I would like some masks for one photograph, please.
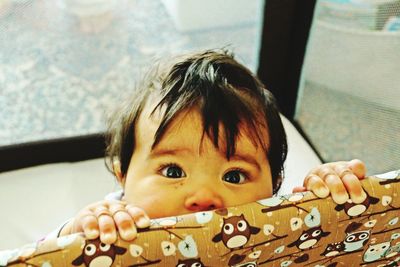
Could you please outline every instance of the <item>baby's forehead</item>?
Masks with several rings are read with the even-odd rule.
[[[164,130],[163,134],[156,146],[161,145],[166,145],[175,147],[189,146],[193,146],[193,142],[203,147],[205,141],[211,141],[222,153],[226,153],[229,136],[232,135],[232,131],[230,131],[229,126],[220,122],[218,126],[218,145],[214,141],[214,136],[213,129],[204,129],[204,119],[200,111],[197,107],[188,109],[184,110],[177,113]],[[265,120],[261,118],[257,118],[253,121],[249,121],[243,120],[237,124],[237,134],[233,141],[234,142],[235,150],[239,151],[248,150],[249,147],[260,147],[266,150],[269,146],[269,135]],[[150,107],[144,109],[140,117],[137,129],[139,137],[137,141],[154,142],[155,138],[156,132],[160,130],[161,123],[164,114],[162,109],[155,109]]]

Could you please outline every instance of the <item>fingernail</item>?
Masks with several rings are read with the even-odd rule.
[[[113,243],[115,240],[114,241],[115,237],[110,233],[105,233],[101,236],[104,238],[102,238],[104,241],[104,243]]]
[[[136,225],[140,228],[144,228],[149,226],[150,224],[150,220],[147,216],[144,216],[140,217],[136,223]]]
[[[362,191],[362,196],[363,202],[367,197],[367,195],[365,191]]]
[[[318,194],[318,195],[320,198],[324,198],[328,196],[330,192],[329,189],[325,188],[326,187],[322,187],[317,190]]]
[[[364,202],[367,197],[366,193],[365,193],[363,190],[360,196],[360,197],[353,201],[353,202],[358,204]]]
[[[127,240],[128,241],[129,241],[136,237],[137,231],[135,231],[132,229],[127,229],[122,231],[123,233],[123,239]]]
[[[336,202],[338,204],[342,204],[346,202],[349,198],[348,195],[332,195],[332,197],[335,203]]]
[[[87,230],[86,234],[87,238],[97,238],[99,234],[99,231],[95,229],[91,229]]]

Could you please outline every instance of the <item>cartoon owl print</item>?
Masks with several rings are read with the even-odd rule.
[[[220,233],[217,234],[211,241],[216,242],[222,241],[227,248],[232,249],[241,248],[248,242],[251,235],[256,234],[261,230],[257,227],[250,226],[248,222],[243,215],[237,216],[232,216],[223,220],[223,225]]]
[[[356,217],[360,215],[368,209],[371,204],[376,204],[379,202],[379,198],[377,198],[370,196],[367,192],[367,197],[362,203],[356,204],[358,203],[353,203],[351,199],[350,199],[346,202],[344,204],[340,204],[336,205],[335,210],[338,211],[344,210],[347,215],[351,218]]]
[[[365,262],[372,262],[380,259],[383,258],[386,252],[390,247],[390,241],[386,241],[388,242],[384,242],[372,245],[369,245],[368,249],[365,252],[363,256],[364,263]]]
[[[364,247],[368,241],[370,237],[370,231],[372,230],[361,230],[363,231],[359,231],[350,233],[346,233],[346,236],[344,241],[343,242],[345,246],[344,252],[351,252],[360,249]]]
[[[337,243],[332,243],[328,244],[324,252],[320,254],[321,256],[332,257],[337,255],[344,251],[345,247],[344,243],[342,242],[335,242]]]
[[[116,255],[121,255],[127,252],[125,248],[114,245],[110,245],[102,243],[99,239],[94,240],[86,240],[85,245],[83,249],[82,254],[75,259],[72,263],[75,267],[83,264],[88,267],[105,266],[103,267],[111,266],[115,259]]]
[[[243,263],[236,265],[233,266],[235,267],[255,267],[259,266],[257,264],[257,262],[253,261],[249,262]]]
[[[176,267],[204,267],[206,266],[202,263],[200,258],[195,258],[197,259],[189,259],[181,260],[179,259],[177,264]]]
[[[388,263],[383,266],[385,267],[396,267],[400,266],[400,259],[396,260],[395,260]]]
[[[390,258],[399,254],[400,252],[400,243],[399,241],[396,245],[392,246],[386,251],[385,250],[384,257],[386,258]]]
[[[289,244],[288,247],[292,247],[295,246],[301,250],[309,249],[310,248],[316,244],[322,237],[326,237],[331,233],[329,232],[324,232],[321,227],[322,226],[316,226],[318,227],[313,227],[305,231],[303,231],[299,238],[295,241]]]

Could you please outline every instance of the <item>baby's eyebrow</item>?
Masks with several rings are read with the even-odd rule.
[[[246,154],[234,154],[234,155],[230,157],[229,161],[235,160],[240,161],[244,161],[252,165],[258,169],[256,170],[261,170],[261,166],[260,165],[256,159],[250,155]]]
[[[191,154],[192,152],[190,149],[186,148],[167,149],[158,149],[156,148],[152,150],[148,157],[148,159],[151,159],[163,156],[173,156],[185,154]]]

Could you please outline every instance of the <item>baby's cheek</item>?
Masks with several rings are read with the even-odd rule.
[[[143,197],[143,198],[135,200],[131,202],[128,201],[129,204],[142,208],[147,214],[151,219],[173,216],[182,214],[181,208],[183,204],[181,204],[175,199],[171,199],[167,196],[163,196],[159,194],[155,194],[155,195]]]
[[[255,187],[244,189],[239,193],[234,193],[232,196],[226,197],[224,203],[226,207],[229,207],[241,205],[253,202],[271,197],[272,197],[272,190],[269,189],[264,186],[264,187],[259,186],[255,186]],[[267,188],[264,190],[260,190],[260,188]]]

